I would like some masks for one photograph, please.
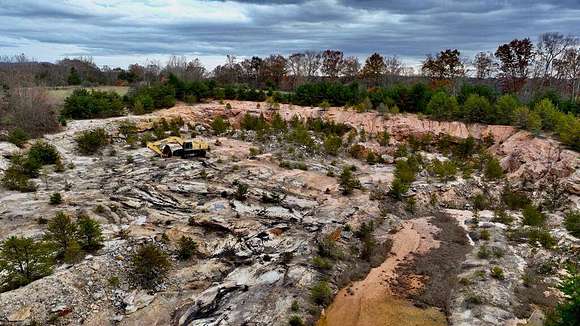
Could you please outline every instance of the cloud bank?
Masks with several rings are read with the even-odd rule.
[[[239,56],[264,55],[272,53],[287,54],[308,49],[320,50],[330,48],[342,49],[346,54],[364,57],[373,52],[379,52],[385,55],[398,55],[409,62],[416,62],[427,54],[451,47],[460,49],[465,56],[471,56],[479,51],[493,51],[498,45],[514,38],[529,37],[535,40],[540,32],[557,31],[566,34],[580,32],[580,2],[576,0],[550,1],[526,0],[396,0],[390,1],[368,0],[286,0],[251,1],[165,0],[114,1],[110,0],[57,0],[49,2],[32,0],[3,0],[0,9],[0,54],[23,53],[42,60],[54,61],[65,56],[92,55],[99,64],[123,65],[148,58],[163,58],[173,54],[199,57],[211,66],[228,53]]]

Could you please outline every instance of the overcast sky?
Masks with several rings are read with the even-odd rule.
[[[364,59],[370,53],[377,52],[387,55],[398,55],[409,63],[416,63],[428,53],[434,53],[446,48],[459,48],[463,56],[472,56],[481,50],[494,51],[498,45],[514,38],[530,37],[535,42],[539,33],[551,31],[580,35],[580,0],[392,0],[388,1],[370,0],[314,0],[310,1],[292,0],[247,1],[191,0],[0,0],[0,55],[10,55],[20,53],[44,61],[54,61],[67,56],[92,56],[98,65],[124,66],[151,58],[164,60],[171,54],[198,57],[210,68],[223,62],[225,54],[233,54],[239,57],[275,53],[288,54],[292,52],[306,50],[342,49],[347,55],[355,55]]]

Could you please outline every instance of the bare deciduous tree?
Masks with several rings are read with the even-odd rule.
[[[267,82],[271,82],[274,86],[279,87],[282,81],[286,75],[287,69],[287,61],[285,57],[281,55],[271,55],[264,60],[264,64],[263,71],[264,78]]]
[[[337,79],[339,75],[343,61],[343,57],[344,55],[342,51],[336,50],[325,50],[322,54],[322,67],[321,69],[323,74],[333,80]]]
[[[445,79],[452,80],[465,74],[465,68],[460,56],[460,52],[456,49],[452,50],[448,49],[443,51],[442,51],[434,57],[432,55],[428,55],[422,66],[422,72],[429,77],[441,80]]]
[[[164,69],[164,75],[168,75],[172,74],[181,79],[184,79],[187,66],[187,57],[183,56],[179,56],[173,55],[168,60]]]
[[[563,34],[555,32],[550,32],[548,33],[544,33],[540,35],[536,53],[537,55],[537,77],[541,77],[543,86],[550,85],[555,72],[554,61],[558,59],[568,48],[576,46],[578,39],[572,36],[564,36]]]
[[[557,77],[564,82],[568,86],[571,100],[575,102],[577,97],[580,92],[580,48],[568,48],[565,52],[560,58],[554,61],[554,65],[557,73]]]
[[[203,79],[206,73],[206,69],[198,58],[195,58],[187,63],[186,69],[185,72],[185,79],[187,80],[194,81],[198,81]]]
[[[145,82],[149,85],[159,80],[160,79],[161,71],[161,65],[159,60],[147,60],[147,61],[144,67],[144,78]]]
[[[361,67],[360,63],[357,57],[351,56],[347,57],[343,60],[341,74],[343,76],[347,82],[353,81],[357,76]]]
[[[303,53],[294,53],[289,56],[287,61],[288,69],[291,75],[292,85],[294,87],[299,86],[303,81],[305,72],[306,64],[305,66],[306,59],[306,55]]]
[[[495,58],[493,54],[489,52],[479,52],[475,57],[473,61],[473,65],[475,69],[476,74],[476,78],[481,79],[485,79],[489,78],[493,76],[495,72],[497,64],[495,62]]]
[[[217,81],[224,84],[229,84],[238,83],[242,74],[242,69],[241,65],[236,62],[236,57],[233,55],[226,55],[226,64],[217,66],[213,71],[213,74]]]
[[[36,137],[41,136],[46,133],[58,131],[59,125],[57,115],[54,109],[54,105],[50,101],[47,92],[44,88],[36,87],[19,87],[10,89],[7,95],[7,100],[0,109],[2,120],[0,120],[0,126],[4,126],[10,128],[18,128],[23,130],[31,136]]]
[[[261,75],[261,71],[263,67],[263,60],[259,57],[255,56],[250,59],[244,59],[240,64],[242,72],[242,78],[244,81],[249,83],[255,87],[259,87],[259,79]]]
[[[385,74],[387,79],[387,83],[390,84],[396,81],[396,78],[402,74],[404,67],[404,66],[401,60],[396,56],[392,56],[390,57],[386,57],[385,60]]]
[[[321,66],[321,62],[322,56],[320,52],[314,51],[310,51],[310,50],[304,52],[305,56],[305,74],[309,81],[313,81],[312,80],[317,74]]]
[[[523,86],[529,75],[529,68],[532,62],[534,52],[533,51],[533,43],[528,38],[520,40],[516,38],[509,43],[499,46],[495,54],[496,57],[500,60],[500,64],[499,68],[504,90],[510,92],[518,92]]]

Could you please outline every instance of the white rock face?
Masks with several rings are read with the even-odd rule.
[[[344,276],[367,263],[353,250],[363,248],[356,232],[363,222],[382,221],[384,228],[374,233],[378,243],[386,240],[391,227],[428,209],[432,195],[445,207],[464,229],[473,249],[463,263],[465,277],[484,269],[489,275],[490,264],[502,266],[507,277],[502,283],[490,277],[470,285],[485,294],[486,303],[474,308],[465,306],[468,288],[459,288],[450,305],[450,319],[457,325],[502,325],[515,318],[514,312],[519,302],[513,291],[526,269],[532,249],[528,243],[516,244],[506,239],[507,226],[493,221],[492,211],[481,211],[479,223],[473,221],[473,212],[465,208],[483,187],[481,176],[444,183],[429,179],[426,172],[421,172],[408,195],[415,198],[418,213],[408,213],[403,206],[382,207],[386,198],[370,199],[376,189],[387,190],[394,172],[392,153],[397,144],[408,136],[430,132],[480,138],[491,132],[498,142],[492,149],[502,160],[514,181],[528,174],[540,184],[549,162],[569,193],[578,194],[577,154],[559,148],[556,143],[545,139],[534,140],[510,127],[427,121],[412,115],[397,115],[388,120],[370,113],[358,114],[333,108],[323,115],[327,119],[366,129],[370,133],[387,129],[394,135],[392,148],[382,148],[386,164],[369,165],[349,157],[329,158],[319,154],[302,155],[308,171],[281,168],[277,153],[287,158],[281,141],[253,141],[220,137],[221,146],[213,146],[206,160],[158,159],[146,148],[131,148],[119,137],[101,155],[81,156],[76,151],[74,137],[79,131],[103,127],[114,134],[118,122],[127,118],[74,121],[63,132],[45,137],[46,141],[55,145],[64,158],[66,170],[57,174],[52,167],[44,167],[35,193],[17,193],[0,188],[0,241],[14,235],[41,239],[47,229],[42,219],[50,219],[60,210],[73,216],[84,214],[98,221],[103,227],[104,247],[72,265],[60,265],[53,274],[20,288],[0,294],[0,323],[37,321],[42,324],[55,314],[59,314],[63,324],[107,325],[117,321],[122,325],[224,325],[287,325],[293,300],[301,303],[300,315],[307,319],[311,287],[323,278],[328,278],[335,293]],[[138,287],[131,273],[131,257],[139,246],[153,241],[171,256],[172,264],[169,274],[154,290],[147,291]],[[232,101],[233,109],[227,113],[216,103],[205,103],[194,107],[182,106],[139,117],[130,117],[146,128],[151,120],[160,116],[181,116],[197,128],[222,113],[235,125],[247,110],[258,113],[254,103]],[[335,259],[331,273],[314,266],[312,259],[318,255],[318,242],[332,234],[340,250],[348,259]],[[337,176],[344,165],[356,165],[355,175],[364,187],[347,197],[340,193]],[[504,256],[491,261],[476,256],[483,243],[477,238],[482,229],[491,230],[493,239],[487,244],[504,250]],[[179,261],[176,254],[181,237],[189,237],[197,243],[197,252],[191,260]],[[7,157],[20,150],[13,145],[0,141],[0,170],[7,168]],[[321,113],[307,108],[291,109],[282,104],[281,114],[289,120],[293,115],[314,116]],[[576,241],[559,225],[553,225],[554,235],[567,245]],[[250,185],[244,201],[233,198],[238,181]],[[262,145],[271,152],[249,160],[249,148]],[[56,207],[47,200],[54,191],[62,194],[64,202]],[[489,186],[490,195],[499,198],[500,183]],[[208,134],[202,136],[214,145],[218,138]],[[380,149],[372,140],[364,145]],[[439,153],[427,157],[444,159]]]

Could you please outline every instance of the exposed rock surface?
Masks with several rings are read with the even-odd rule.
[[[462,123],[429,121],[414,115],[394,115],[388,119],[373,113],[356,113],[335,107],[327,111],[283,105],[279,113],[288,120],[296,113],[304,117],[321,117],[365,129],[369,134],[388,129],[394,139],[388,149],[372,141],[366,142],[387,158],[387,164],[370,165],[352,158],[340,157],[335,165],[327,156],[313,155],[302,158],[308,171],[281,168],[275,145],[225,137],[204,136],[213,148],[205,160],[158,159],[147,148],[132,148],[117,136],[101,156],[80,156],[75,148],[74,135],[80,131],[102,127],[115,134],[120,121],[127,119],[137,122],[142,130],[150,128],[153,121],[162,117],[181,117],[199,130],[205,129],[214,116],[223,115],[236,125],[246,112],[272,114],[268,110],[256,108],[256,103],[231,101],[233,109],[228,111],[218,103],[180,106],[146,115],[97,120],[71,121],[63,132],[44,137],[61,152],[67,170],[58,174],[52,166],[43,167],[43,177],[33,180],[39,186],[36,193],[18,193],[0,189],[0,241],[14,234],[40,238],[47,227],[38,220],[51,218],[59,211],[88,214],[104,227],[105,247],[76,264],[59,266],[53,274],[21,288],[0,294],[0,323],[27,324],[34,320],[42,324],[53,318],[66,325],[286,325],[290,316],[296,314],[311,322],[317,317],[310,315],[310,288],[320,280],[328,277],[334,294],[352,277],[362,278],[370,265],[353,254],[349,259],[337,260],[331,273],[313,265],[319,241],[329,234],[335,236],[339,247],[346,253],[361,243],[354,232],[363,222],[380,221],[382,226],[374,232],[378,240],[385,241],[389,230],[413,214],[400,209],[387,210],[370,197],[376,189],[385,188],[393,179],[394,159],[391,155],[396,144],[409,136],[429,133],[480,138],[492,133],[497,143],[492,148],[515,182],[529,177],[538,186],[543,178],[554,174],[571,194],[578,194],[578,153],[563,149],[553,140],[536,138],[507,126],[466,125]],[[504,248],[506,255],[496,262],[507,271],[504,283],[488,279],[476,282],[477,290],[489,289],[485,304],[476,308],[466,306],[467,291],[456,293],[448,312],[455,324],[500,324],[519,318],[514,311],[521,302],[514,294],[514,286],[519,280],[532,247],[528,245],[517,246],[507,240],[503,226],[489,224],[494,233],[493,244]],[[142,243],[154,241],[172,254],[181,236],[189,236],[198,243],[198,255],[190,261],[174,263],[166,280],[156,291],[148,292],[136,287],[128,271],[131,256]],[[440,207],[460,208],[457,220],[470,232],[473,228],[473,218],[468,210],[473,194],[485,188],[480,176],[443,183],[432,180],[422,173],[412,185],[408,196],[416,198],[419,211],[428,205],[432,196],[438,197]],[[340,192],[337,177],[343,165],[354,165],[363,189],[345,197]],[[464,275],[470,274],[486,263],[475,258],[480,243],[472,241],[475,247],[464,263]],[[0,142],[0,171],[6,168],[9,156],[20,149]],[[238,182],[250,185],[246,200],[234,198]],[[54,191],[63,194],[63,203],[56,206],[49,205],[48,198]],[[570,244],[576,242],[556,223],[553,231]],[[249,158],[249,149],[256,146],[265,148],[264,154]],[[490,184],[490,193],[497,194],[500,184]],[[295,300],[300,306],[297,312],[290,309]],[[480,222],[491,223],[489,213]],[[419,249],[413,254],[429,254]]]
[[[372,134],[386,130],[398,141],[407,139],[410,135],[419,136],[426,134],[439,135],[447,135],[459,138],[473,137],[478,140],[491,135],[496,142],[495,146],[491,148],[492,152],[501,158],[503,167],[507,169],[512,180],[532,180],[536,183],[544,182],[546,177],[556,174],[568,191],[578,195],[579,187],[578,165],[580,164],[580,157],[578,153],[564,148],[559,143],[552,139],[535,137],[526,131],[518,131],[515,127],[510,126],[475,124],[467,124],[462,122],[436,121],[426,119],[414,114],[402,114],[392,115],[387,118],[374,112],[359,113],[341,108],[332,108],[325,110],[318,108],[310,108],[281,104],[279,112],[282,118],[289,120],[295,115],[304,118],[321,118],[340,123],[344,123]],[[210,122],[212,118],[219,115],[227,117],[234,124],[239,123],[245,113],[270,115],[274,112],[266,109],[264,102],[258,109],[255,102],[228,101],[232,106],[232,110],[225,110],[223,105],[215,102],[193,106],[178,106],[158,114],[169,117],[180,116],[187,120]]]

